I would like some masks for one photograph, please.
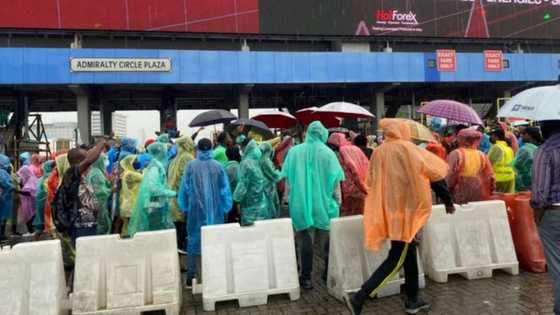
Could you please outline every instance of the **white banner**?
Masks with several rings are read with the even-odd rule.
[[[167,58],[70,58],[70,71],[73,72],[171,72],[171,59]]]

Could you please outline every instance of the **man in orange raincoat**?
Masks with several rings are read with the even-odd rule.
[[[445,161],[433,154],[413,144],[410,140],[410,129],[405,123],[394,119],[382,119],[379,126],[383,130],[385,142],[375,150],[371,159],[367,176],[368,193],[364,210],[364,219],[365,245],[368,249],[378,251],[388,239],[392,242],[388,257],[364,284],[357,293],[351,293],[345,296],[346,303],[352,314],[361,314],[362,306],[369,296],[373,296],[398,273],[403,265],[405,272],[405,283],[407,298],[405,302],[405,311],[409,314],[414,314],[423,309],[431,307],[418,296],[418,271],[416,245],[414,241],[416,235],[425,224],[431,214],[432,204],[431,188],[444,201],[448,214],[455,211],[445,180],[448,168]]]

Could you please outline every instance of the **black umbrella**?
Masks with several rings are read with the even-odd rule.
[[[193,119],[189,125],[189,127],[202,127],[207,126],[224,123],[228,123],[238,118],[233,114],[226,110],[211,110],[200,114]]]
[[[244,126],[253,128],[265,133],[270,134],[272,134],[272,132],[265,123],[262,122],[257,120],[245,118],[241,118],[232,122],[231,125],[238,126],[242,125]]]

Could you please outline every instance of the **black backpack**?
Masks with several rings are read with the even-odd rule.
[[[62,183],[56,192],[52,207],[54,225],[59,232],[64,232],[69,230],[73,225],[79,215],[80,202],[78,196],[79,194],[80,178],[79,174],[64,174],[67,175],[71,175],[71,180],[65,183],[65,177],[62,182]],[[69,170],[70,171],[79,172],[78,168]]]

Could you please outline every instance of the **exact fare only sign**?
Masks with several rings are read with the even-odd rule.
[[[436,51],[437,59],[437,70],[440,72],[455,72],[457,69],[456,57],[456,53],[455,50],[438,50]]]
[[[70,71],[73,72],[171,72],[171,60],[168,58],[71,58],[70,63]]]
[[[503,71],[504,65],[503,59],[503,55],[502,51],[498,50],[488,50],[484,51],[484,61],[485,71],[490,72],[499,72]]]

